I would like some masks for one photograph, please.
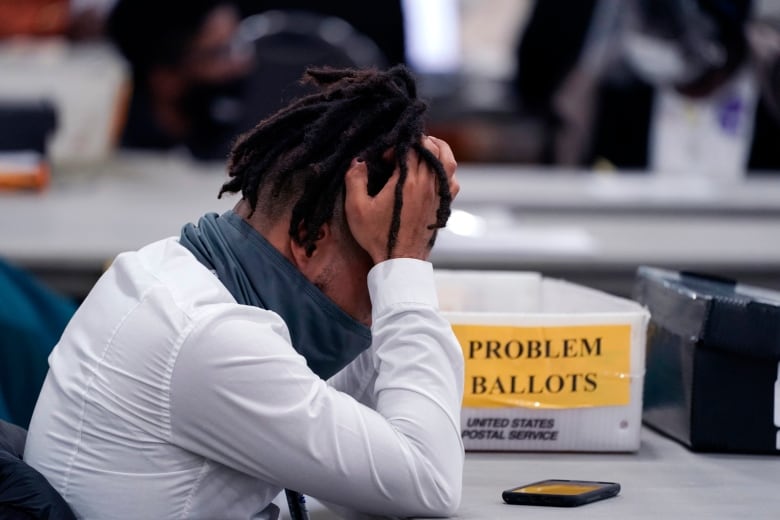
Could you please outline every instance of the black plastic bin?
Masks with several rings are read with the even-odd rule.
[[[651,314],[647,341],[643,420],[646,424],[698,451],[780,454],[780,293],[755,287],[739,285],[732,281],[695,274],[640,267],[637,272],[633,298],[647,307]]]

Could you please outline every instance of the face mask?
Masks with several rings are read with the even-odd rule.
[[[240,122],[243,115],[245,85],[247,80],[244,76],[226,81],[214,82],[197,81],[192,83],[183,96],[181,102],[181,110],[190,117],[193,125],[193,133],[199,133],[234,127]]]
[[[630,65],[642,79],[656,86],[666,86],[681,85],[691,82],[703,72],[701,64],[687,62],[681,47],[670,41],[635,33],[627,35],[625,43],[625,49],[626,57]]]
[[[210,214],[200,219],[197,226],[189,224],[184,227],[180,239],[180,244],[190,250],[197,259],[216,274],[238,303],[272,310],[283,318],[290,333],[293,346],[306,360],[313,372],[325,379],[337,372],[371,345],[371,329],[351,317],[311,283],[280,253],[235,212],[229,211],[221,216]]]

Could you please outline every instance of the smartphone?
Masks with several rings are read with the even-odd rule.
[[[549,506],[560,507],[573,507],[616,496],[621,488],[618,483],[610,482],[571,480],[549,479],[505,490],[502,495],[505,502],[509,504]]]

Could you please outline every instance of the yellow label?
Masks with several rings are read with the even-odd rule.
[[[527,327],[455,324],[453,329],[462,347],[465,359],[465,382],[463,406],[483,408],[515,407],[538,408],[570,408],[627,405],[630,401],[630,366],[631,332],[629,325],[572,326],[560,327]]]

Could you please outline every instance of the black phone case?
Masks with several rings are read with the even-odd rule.
[[[620,491],[620,485],[613,482],[587,481],[577,481],[556,479],[540,481],[506,490],[502,494],[502,498],[506,503],[514,505],[531,505],[561,507],[573,507],[616,496]],[[523,487],[528,487],[551,482],[558,482],[568,484],[581,484],[596,485],[601,486],[597,489],[575,495],[565,495],[534,493],[517,492],[513,490]]]

